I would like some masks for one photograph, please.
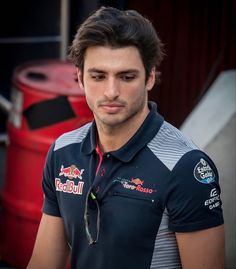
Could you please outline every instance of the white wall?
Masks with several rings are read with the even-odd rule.
[[[194,109],[182,125],[180,129],[211,157],[215,163],[218,169],[220,177],[220,183],[222,191],[221,199],[222,197],[225,223],[226,247],[226,269],[236,269],[236,70],[229,70],[221,73],[204,96],[199,104]]]

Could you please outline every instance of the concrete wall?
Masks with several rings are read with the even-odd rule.
[[[236,167],[236,84],[236,70],[230,70],[228,71],[222,72],[210,88],[207,93],[185,121],[180,129],[211,157],[215,163],[218,169],[220,177],[220,183],[222,191],[221,198],[222,198],[225,222],[226,250],[226,269],[236,269]]]

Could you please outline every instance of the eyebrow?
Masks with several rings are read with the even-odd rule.
[[[140,71],[137,69],[125,69],[127,70],[123,70],[117,73],[119,75],[130,73],[133,73],[138,74]],[[89,68],[88,71],[90,73],[107,73],[107,72],[97,68]]]
[[[121,74],[133,73],[138,74],[140,71],[136,69],[126,69],[128,70],[124,70],[120,72],[117,73],[120,74],[123,75]]]
[[[91,73],[95,72],[98,73],[105,73],[105,72],[99,69],[95,68],[92,68],[88,69],[88,72]]]

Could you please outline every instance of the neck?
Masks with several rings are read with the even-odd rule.
[[[145,119],[149,112],[149,111],[148,107],[147,109],[143,111],[141,115],[136,115],[137,119],[132,118],[132,119],[126,121],[126,122],[119,125],[113,126],[109,126],[99,123],[101,122],[96,122],[97,126],[98,136],[98,141],[100,149],[103,153],[105,152],[109,152],[117,150],[127,143],[130,140],[140,127]]]

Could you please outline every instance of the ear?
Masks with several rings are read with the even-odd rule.
[[[84,87],[82,79],[83,79],[83,75],[80,69],[78,68],[76,68],[78,83],[80,88],[84,91]]]
[[[152,89],[155,83],[156,75],[156,70],[154,66],[151,70],[150,74],[146,83],[146,90],[149,91]]]

